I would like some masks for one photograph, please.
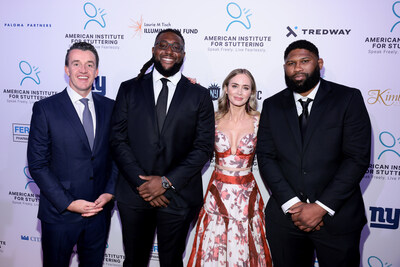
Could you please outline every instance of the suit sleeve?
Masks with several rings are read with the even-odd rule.
[[[214,110],[211,98],[208,92],[204,90],[198,112],[196,130],[195,138],[194,139],[192,149],[181,163],[176,167],[165,175],[177,190],[178,191],[183,188],[190,182],[190,178],[201,171],[207,161],[211,158],[214,146],[215,130]]]
[[[139,175],[144,175],[146,172],[142,170],[133,152],[129,142],[128,129],[128,105],[130,96],[129,91],[130,87],[126,83],[122,83],[119,89],[117,96],[111,121],[111,130],[110,139],[112,154],[120,171],[133,189],[135,189],[146,181],[139,178]]]
[[[279,161],[278,154],[271,131],[271,128],[269,116],[273,116],[269,106],[271,99],[266,99],[263,104],[263,107],[260,119],[259,128],[257,138],[257,146],[256,150],[257,154],[257,159],[261,176],[272,192],[273,197],[275,198],[280,206],[296,196],[295,192],[285,178],[278,161]]]
[[[74,199],[74,198],[63,186],[56,175],[52,171],[50,168],[51,154],[51,144],[52,142],[50,132],[48,126],[48,121],[46,117],[46,112],[40,102],[36,102],[33,107],[33,112],[30,127],[27,155],[30,174],[38,186],[42,195],[46,197],[60,213],[66,210],[66,209]]]
[[[369,116],[367,111],[361,94],[359,90],[355,90],[349,103],[344,117],[343,128],[342,157],[340,165],[337,171],[331,181],[320,196],[318,200],[333,210],[337,211],[354,192],[355,190],[359,188],[359,184],[365,173],[370,162],[371,134],[371,126]]]

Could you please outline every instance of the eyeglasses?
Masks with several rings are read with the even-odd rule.
[[[173,50],[171,51],[179,53],[180,52],[183,50],[183,46],[176,42],[172,43],[168,43],[167,41],[163,40],[156,43],[154,44],[159,48],[163,50],[167,50],[169,46]]]

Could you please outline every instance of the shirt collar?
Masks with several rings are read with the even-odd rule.
[[[159,73],[156,69],[157,68],[153,68],[153,78],[154,82],[156,82],[158,81],[162,78],[166,78],[175,86],[177,86],[177,84],[181,78],[182,77],[182,73],[179,71],[175,74],[173,76],[165,77]]]
[[[300,93],[293,92],[294,97],[296,102],[300,99],[306,100],[304,99],[309,98],[313,100],[314,100],[320,85],[320,80],[318,83],[312,91],[306,96],[305,97],[299,94]]]
[[[81,95],[80,95],[68,85],[67,88],[67,92],[72,102],[74,103],[78,101],[83,98]],[[93,101],[92,91],[90,91],[86,98],[89,99],[89,102]]]

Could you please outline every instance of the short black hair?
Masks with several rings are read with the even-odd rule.
[[[155,39],[155,43],[156,41],[161,34],[169,32],[173,33],[179,36],[181,39],[183,43],[183,45],[185,45],[185,41],[183,36],[180,31],[176,29],[168,28],[163,30],[158,33]]]
[[[317,47],[312,43],[306,40],[297,40],[299,41],[292,42],[286,49],[284,53],[284,59],[286,59],[288,55],[292,50],[299,49],[305,49],[311,52],[317,56],[318,59],[319,57],[319,52]]]
[[[97,51],[94,46],[86,42],[75,42],[67,51],[67,53],[65,59],[65,66],[68,66],[69,62],[69,55],[72,50],[76,49],[84,51],[91,51],[95,56],[96,62],[96,69],[98,68],[99,62],[99,57]]]

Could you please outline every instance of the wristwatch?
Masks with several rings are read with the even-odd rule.
[[[162,176],[161,179],[162,183],[162,187],[165,189],[167,189],[171,188],[171,186],[169,182],[165,176]]]

